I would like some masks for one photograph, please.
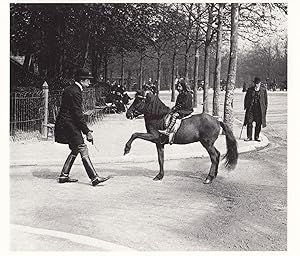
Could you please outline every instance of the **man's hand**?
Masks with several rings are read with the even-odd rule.
[[[86,136],[87,141],[92,143],[93,145],[93,140],[92,131],[89,131],[87,135]]]

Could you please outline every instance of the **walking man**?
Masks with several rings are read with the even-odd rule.
[[[87,141],[93,143],[92,131],[88,128],[83,116],[82,103],[82,90],[90,85],[91,74],[87,69],[81,68],[76,71],[75,78],[75,83],[65,88],[63,93],[61,106],[55,124],[55,141],[62,144],[68,144],[71,151],[65,162],[58,180],[59,183],[72,182],[76,182],[79,180],[70,178],[69,175],[71,168],[78,154],[80,154],[84,166],[88,176],[90,179],[93,186],[94,186],[109,179],[111,177],[99,177],[94,168],[90,159],[87,146],[84,142],[82,134],[86,135]]]
[[[254,140],[259,142],[260,141],[259,137],[261,129],[261,127],[266,127],[266,115],[268,104],[267,91],[265,87],[261,85],[261,81],[259,77],[255,77],[253,83],[255,84],[247,90],[244,101],[244,109],[246,110],[245,115],[244,123],[247,127],[247,137],[244,141],[251,141],[252,139],[253,122],[255,122]]]

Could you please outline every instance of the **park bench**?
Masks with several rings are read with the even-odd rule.
[[[103,115],[106,114],[116,113],[116,106],[112,103],[107,103],[106,101],[106,97],[100,97],[97,103],[96,104],[96,109],[98,109],[102,111]]]
[[[98,120],[103,118],[105,114],[106,112],[107,114],[108,107],[106,103],[105,102],[105,97],[101,97],[99,101],[98,101],[93,109],[86,110],[83,114],[84,114],[85,120],[88,123],[94,123]]]

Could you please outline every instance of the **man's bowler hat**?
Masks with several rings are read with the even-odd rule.
[[[79,79],[77,80],[84,79],[92,79],[93,77],[90,71],[85,68],[80,68],[76,70],[75,75],[75,79]]]
[[[255,83],[253,84],[257,84],[262,81],[261,80],[261,79],[257,77],[255,77],[253,81]]]

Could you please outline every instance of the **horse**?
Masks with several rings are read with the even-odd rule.
[[[220,152],[215,148],[214,144],[219,136],[221,127],[225,134],[227,151],[223,158],[225,161],[225,167],[228,169],[234,169],[236,166],[238,158],[237,143],[232,131],[225,123],[210,115],[205,113],[195,114],[188,118],[183,119],[179,128],[175,135],[173,143],[176,144],[187,144],[196,142],[200,142],[207,151],[211,160],[211,164],[209,172],[203,183],[206,184],[210,184],[217,176],[220,157]],[[135,139],[142,139],[156,144],[159,166],[159,173],[152,179],[156,181],[163,179],[164,175],[164,145],[168,143],[168,141],[163,141],[161,136],[164,136],[157,131],[165,128],[165,119],[171,110],[162,102],[158,96],[141,90],[136,92],[134,101],[133,102],[126,112],[127,119],[134,119],[143,114],[147,133],[133,133],[125,145],[124,151],[124,155],[128,154],[130,151],[132,143]]]

